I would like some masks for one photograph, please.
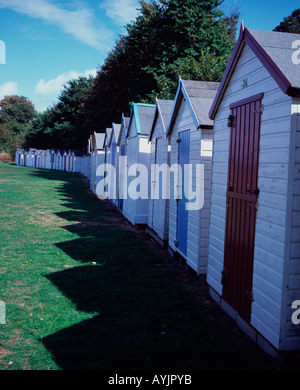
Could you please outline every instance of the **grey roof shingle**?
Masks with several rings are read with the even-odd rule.
[[[121,128],[121,124],[119,124],[113,123],[112,126],[114,134],[114,136],[117,143],[119,138]]]
[[[138,128],[138,134],[149,135],[153,119],[153,117],[155,109],[155,105],[149,105],[137,104],[139,116],[140,129],[140,133]]]
[[[253,30],[249,28],[249,32],[279,68],[289,81],[294,88],[300,88],[300,64],[293,63],[292,56],[296,49],[291,48],[294,41],[300,41],[300,34],[294,34],[281,32]]]
[[[95,149],[100,150],[104,148],[105,134],[106,133],[95,133]]]
[[[169,120],[173,110],[174,100],[165,100],[156,98],[156,106],[154,115],[149,135],[149,141],[151,140],[157,120],[159,114],[160,115],[162,120],[163,126],[166,132],[166,129],[169,122]]]
[[[208,114],[211,106],[220,84],[219,82],[209,82],[189,80],[182,80],[183,85],[189,97],[191,103],[200,125],[213,125],[213,121],[209,119]]]

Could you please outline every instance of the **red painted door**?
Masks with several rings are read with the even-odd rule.
[[[259,193],[257,186],[260,130],[261,104],[262,93],[231,105],[232,124],[230,142],[228,172],[227,199],[224,258],[224,268],[222,277],[223,289],[222,296],[246,321],[250,322],[252,298],[252,287],[256,210],[256,206]]]

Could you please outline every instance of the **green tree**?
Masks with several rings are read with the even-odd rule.
[[[85,108],[85,114],[89,119],[84,123],[93,131],[102,131],[112,123],[119,120],[123,111],[127,116],[130,112],[130,103],[141,101],[153,103],[155,96],[170,98],[174,97],[179,75],[183,78],[192,78],[198,80],[205,80],[220,81],[233,48],[235,41],[235,29],[238,19],[238,12],[231,15],[225,15],[219,10],[223,0],[163,0],[155,1],[140,1],[139,14],[135,21],[126,26],[127,34],[120,37],[115,46],[108,55],[103,66],[99,69],[95,82],[95,86],[89,94]]]
[[[36,116],[36,112],[34,106],[30,100],[23,96],[12,95],[10,96],[5,96],[0,102],[0,150],[13,154],[15,149],[24,147],[26,136],[32,122]]]
[[[71,80],[66,83],[58,98],[58,102],[41,114],[38,114],[35,121],[33,121],[28,135],[26,143],[28,147],[43,148],[66,148],[75,149],[85,147],[89,136],[89,131],[86,131],[83,124],[86,119],[84,115],[84,107],[87,94],[91,89],[94,84],[94,79],[91,75],[90,77],[80,77],[77,79]]]
[[[296,33],[300,34],[300,8],[298,8],[293,11],[290,16],[284,18],[284,20],[276,27],[275,27],[273,31],[285,32],[292,33]]]

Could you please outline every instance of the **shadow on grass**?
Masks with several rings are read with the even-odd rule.
[[[92,314],[90,319],[61,330],[42,339],[43,344],[51,353],[55,361],[62,369],[77,370],[166,369],[194,370],[209,369],[272,369],[278,364],[266,355],[238,329],[228,317],[222,314],[218,306],[205,295],[200,303],[195,300],[193,295],[177,278],[175,272],[142,241],[138,238],[133,230],[122,224],[122,219],[118,219],[112,208],[88,192],[86,183],[80,176],[67,173],[37,170],[33,174],[45,179],[63,181],[57,190],[65,206],[69,210],[56,214],[72,223],[68,226],[61,227],[79,237],[73,240],[57,243],[57,247],[79,262],[80,266],[45,275],[65,296],[73,302],[77,310]]]

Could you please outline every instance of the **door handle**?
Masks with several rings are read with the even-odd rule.
[[[258,198],[259,193],[259,189],[255,189],[257,190],[246,190],[247,193],[248,191],[248,193],[256,195]]]

